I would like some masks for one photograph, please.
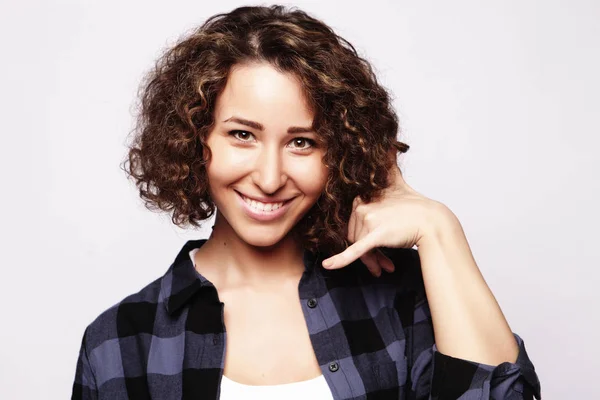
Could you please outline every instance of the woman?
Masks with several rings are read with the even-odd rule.
[[[407,152],[408,146],[396,140],[398,121],[387,92],[378,83],[368,62],[359,57],[352,46],[321,22],[300,11],[276,7],[243,7],[215,16],[164,54],[144,85],[136,134],[126,165],[148,207],[171,211],[174,224],[196,226],[217,212],[211,237],[186,242],[165,275],[101,314],[85,331],[72,392],[75,399],[220,399],[270,397],[328,399],[523,399],[540,398],[540,383],[520,337],[512,332],[473,259],[459,221],[447,207],[416,192],[405,182],[396,164],[396,152]]]

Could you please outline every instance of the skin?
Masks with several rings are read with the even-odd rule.
[[[379,276],[383,270],[391,271],[395,268],[390,260],[377,251],[376,247],[418,248],[424,282],[431,313],[436,345],[441,353],[454,357],[495,366],[503,362],[516,362],[518,354],[518,345],[500,307],[483,277],[475,261],[461,224],[456,216],[448,207],[417,192],[406,183],[399,169],[394,169],[391,178],[393,182],[379,201],[368,204],[363,203],[359,198],[355,198],[349,223],[348,238],[353,244],[342,252],[323,261],[323,266],[330,269],[343,268],[359,257],[374,275]]]
[[[312,348],[298,297],[297,285],[303,271],[302,250],[289,235],[290,230],[314,204],[324,189],[328,172],[322,161],[324,148],[298,153],[307,144],[291,142],[294,136],[314,137],[314,133],[287,134],[289,126],[311,126],[312,114],[306,106],[300,85],[292,76],[278,72],[267,64],[241,66],[234,70],[224,91],[218,99],[215,114],[216,125],[207,140],[214,156],[208,166],[211,195],[219,208],[212,236],[196,255],[197,270],[216,286],[220,298],[225,304],[225,323],[228,335],[225,375],[238,382],[261,385],[288,383],[314,378],[321,373]],[[356,197],[349,223],[348,238],[352,245],[322,263],[325,268],[342,268],[359,258],[375,276],[380,276],[383,270],[392,271],[395,266],[376,248],[389,247],[418,248],[426,291],[432,316],[436,344],[440,353],[490,365],[517,361],[518,346],[498,304],[480,272],[458,219],[445,205],[421,195],[409,186],[397,168],[390,173],[392,184],[378,201],[366,204]],[[275,221],[259,222],[247,217],[238,203],[235,190],[258,196],[295,197],[294,203],[285,215]],[[262,131],[236,123],[222,122],[234,115],[259,122],[265,127]],[[242,129],[252,134],[243,137],[243,143],[228,134],[231,129]],[[276,333],[270,326],[282,327]]]
[[[290,234],[291,230],[316,202],[325,188],[328,172],[323,160],[325,149],[311,146],[307,139],[316,140],[316,132],[288,133],[290,127],[311,127],[314,115],[307,106],[300,84],[293,76],[279,72],[268,64],[253,64],[235,67],[230,74],[226,87],[217,99],[215,114],[215,125],[207,137],[207,144],[213,153],[207,168],[211,195],[217,206],[217,215],[211,236],[195,255],[196,269],[216,286],[220,301],[225,303],[224,314],[227,333],[227,345],[224,375],[236,382],[256,385],[280,384],[311,379],[321,374],[310,340],[300,305],[297,287],[304,269],[302,258],[303,250]],[[287,212],[275,221],[258,221],[246,215],[235,190],[253,197],[294,198]],[[263,124],[263,130],[230,120],[234,116]],[[272,326],[282,327],[277,332]]]

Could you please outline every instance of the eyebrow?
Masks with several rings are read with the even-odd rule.
[[[224,122],[235,122],[240,124],[245,125],[257,130],[262,131],[264,130],[264,126],[260,123],[239,117],[233,116],[223,121]],[[296,133],[302,133],[315,132],[311,127],[288,127],[287,133],[293,134]]]

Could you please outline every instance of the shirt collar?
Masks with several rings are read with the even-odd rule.
[[[213,285],[206,278],[197,272],[190,257],[189,252],[194,249],[201,247],[208,239],[199,239],[195,240],[188,240],[181,249],[173,262],[165,274],[161,279],[160,297],[169,315],[173,315],[178,311],[199,291],[204,287]],[[319,258],[317,254],[304,250],[303,257],[305,271],[312,272]]]

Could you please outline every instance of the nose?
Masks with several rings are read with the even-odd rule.
[[[253,181],[264,193],[269,194],[275,193],[280,188],[286,184],[287,180],[287,175],[284,170],[283,161],[280,150],[277,146],[273,145],[271,146],[266,146],[260,150],[260,155],[256,158],[256,162],[253,174]]]

